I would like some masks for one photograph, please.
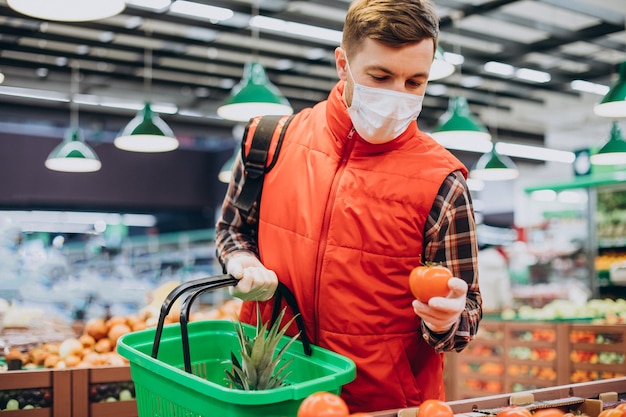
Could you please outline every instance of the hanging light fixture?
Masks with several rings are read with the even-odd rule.
[[[469,141],[491,141],[491,135],[487,129],[471,112],[466,98],[461,96],[454,96],[449,99],[449,106],[447,110],[439,119],[436,127],[432,134],[435,139],[444,146],[460,141],[466,142]]]
[[[128,151],[139,152],[151,152],[151,153],[172,151],[178,148],[179,144],[172,130],[163,119],[160,118],[158,114],[152,110],[150,100],[147,98],[143,109],[138,112],[135,118],[132,119],[114,140],[114,144],[117,148]],[[147,47],[145,51],[144,86],[144,91],[147,97],[151,95],[152,66],[152,51],[151,47]],[[150,35],[151,31],[147,29]]]
[[[597,153],[591,155],[590,160],[593,165],[617,165],[626,164],[626,142],[621,134],[621,130],[617,122],[613,121],[612,127],[609,140]]]
[[[223,164],[218,175],[218,180],[223,183],[229,184],[232,176],[232,172],[234,164],[240,150],[240,149],[236,147],[234,152],[232,156]]]
[[[470,178],[486,181],[498,181],[511,180],[516,178],[519,176],[519,172],[514,162],[507,156],[497,153],[495,143],[492,147],[491,151],[484,154],[479,158],[474,167],[470,172]]]
[[[7,5],[16,12],[32,17],[45,20],[72,22],[90,21],[102,19],[114,16],[122,12],[125,8],[125,0],[14,0],[7,0]]]
[[[288,101],[280,92],[277,87],[270,82],[262,65],[256,62],[250,62],[245,64],[243,77],[239,84],[233,88],[229,97],[225,103],[217,109],[217,114],[224,119],[242,122],[248,121],[252,117],[269,114],[278,115],[288,115],[294,112]]]
[[[72,63],[71,82],[70,113],[70,126],[62,143],[53,149],[45,161],[45,166],[51,170],[67,172],[93,172],[98,171],[101,167],[101,162],[93,149],[86,144],[83,138],[78,121],[78,105],[75,100],[75,96],[78,92],[79,73],[78,72],[78,63]]]
[[[232,134],[235,141],[234,151],[232,155],[222,166],[218,174],[218,181],[225,183],[229,183],[231,179],[233,169],[235,162],[239,155],[241,151],[241,141],[245,131],[245,124],[239,123],[234,126],[233,125]]]
[[[470,178],[485,181],[500,181],[513,180],[519,176],[519,172],[514,162],[508,156],[498,153],[495,139],[490,151],[483,154],[478,160],[469,174]],[[491,100],[494,112],[493,123],[492,129],[496,138],[498,134],[498,115],[496,106],[497,102],[497,95],[495,90],[492,90],[493,96]]]
[[[454,65],[450,63],[445,60],[444,51],[439,45],[435,52],[435,57],[430,69],[429,77],[429,81],[438,80],[447,77],[453,73],[455,69]]]
[[[293,108],[275,85],[270,82],[264,68],[258,61],[258,53],[257,46],[259,39],[258,28],[252,24],[251,28],[254,51],[254,60],[245,64],[242,79],[232,90],[226,101],[217,110],[217,114],[224,119],[242,122],[246,122],[252,117],[271,114],[276,115],[288,115],[293,113]],[[258,4],[253,0],[253,17],[258,16]]]
[[[471,112],[467,99],[461,96],[452,96],[449,100],[449,105],[447,111],[439,118],[432,135],[438,142],[444,146],[456,144],[460,142],[490,142],[491,136],[487,129]],[[454,14],[452,18],[453,27],[458,35],[458,21],[462,18],[462,14]],[[455,53],[461,57],[460,46],[457,43]],[[461,66],[459,66],[459,80],[462,80],[462,75]]]
[[[599,103],[594,106],[594,113],[600,117],[615,118],[626,117],[626,62],[622,62],[619,67],[619,77],[617,81],[609,90]]]

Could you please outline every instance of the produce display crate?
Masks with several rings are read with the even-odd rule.
[[[72,417],[138,417],[137,405],[134,396],[134,389],[129,366],[114,366],[109,367],[72,369]],[[129,389],[134,398],[128,400],[120,397],[120,392],[125,389]]]
[[[504,362],[505,351],[504,346],[504,323],[495,321],[483,321],[474,341],[473,340],[462,353],[450,352],[445,354],[445,381],[447,398],[454,399],[482,396],[486,393],[495,394],[503,392],[505,367]]]
[[[611,379],[574,384],[568,384],[516,393],[509,393],[490,396],[485,396],[447,402],[457,417],[494,417],[499,409],[513,405],[520,405],[531,410],[554,407],[573,412],[574,414],[583,413],[591,417],[597,417],[602,410],[606,408],[614,407],[617,402],[626,402],[626,378],[615,378]],[[371,412],[373,417],[417,417],[418,406],[409,408]]]
[[[44,401],[50,406],[30,409],[2,411],[2,417],[66,417],[71,416],[72,399],[71,392],[71,370],[19,370],[0,373],[0,392],[4,394],[8,394],[16,397],[23,396],[27,404],[32,400],[26,397],[38,391],[33,401],[39,401],[39,394],[50,397]]]
[[[151,356],[156,330],[151,329],[130,333],[118,339],[117,351],[129,360],[131,375],[135,385],[138,413],[140,417],[185,415],[206,416],[252,417],[295,416],[300,403],[309,395],[318,391],[340,392],[342,386],[352,381],[356,375],[356,365],[348,358],[317,346],[311,346],[313,351],[311,356],[304,355],[301,340],[295,341],[284,353],[285,360],[294,359],[289,366],[288,386],[262,391],[246,391],[229,388],[225,380],[225,370],[230,368],[231,352],[239,352],[237,337],[232,321],[209,320],[189,323],[188,329],[190,352],[194,372],[188,373],[183,370],[184,361],[180,326],[176,324],[165,326],[161,335],[159,353],[156,359]],[[255,328],[248,325],[243,326],[249,336],[253,337]],[[291,338],[284,336],[279,343],[278,349],[285,345]]]
[[[505,375],[505,380],[502,392],[516,392],[549,387],[570,383],[564,370],[567,364],[567,356],[563,354],[568,351],[567,334],[568,325],[563,323],[510,321],[504,323]]]
[[[567,339],[569,344],[565,373],[568,381],[574,383],[602,379],[617,378],[626,376],[626,325],[596,325],[572,324],[568,329]]]
[[[622,377],[626,376],[626,325],[591,324],[587,322],[563,321],[516,321],[482,320],[479,333],[463,352],[446,354],[446,393],[448,399],[455,400],[544,388],[566,384]]]

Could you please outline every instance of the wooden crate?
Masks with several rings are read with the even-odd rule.
[[[537,322],[505,322],[504,327],[504,350],[505,378],[502,392],[512,392],[551,387],[565,384],[569,382],[565,370],[567,360],[564,354],[568,350],[567,337],[568,325],[563,323]]]
[[[626,326],[569,322],[509,321],[485,320],[481,323],[479,334],[462,353],[446,353],[446,395],[449,400],[458,400],[485,395],[492,395],[552,387],[565,384],[624,377],[626,373]],[[589,360],[576,359],[577,351],[593,355]],[[498,365],[504,368],[504,372],[500,375],[496,373]],[[500,391],[495,391],[499,383],[501,387]],[[485,373],[486,366],[491,372]],[[468,382],[475,385],[468,387]]]
[[[0,391],[11,390],[34,389],[43,389],[50,390],[52,397],[52,407],[10,411],[2,411],[2,417],[67,417],[71,415],[72,399],[71,370],[25,370],[23,371],[10,371],[0,373]]]
[[[503,322],[489,321],[483,321],[476,338],[462,353],[450,352],[446,354],[444,373],[444,379],[447,399],[453,399],[470,398],[487,394],[497,394],[503,392],[505,379],[504,348],[504,335],[505,328]]]
[[[130,366],[123,366],[119,367],[109,367],[76,369],[72,370],[72,417],[138,417],[137,405],[135,400],[110,402],[93,402],[90,398],[90,389],[98,384],[103,384],[125,382],[131,381],[130,370]]]
[[[485,414],[476,410],[492,409],[509,406],[514,398],[532,396],[533,400],[542,403],[540,407],[544,408],[552,401],[576,397],[584,399],[583,403],[571,407],[583,412],[590,417],[597,417],[603,407],[602,399],[607,393],[614,397],[624,398],[626,394],[626,378],[615,378],[607,380],[573,384],[569,384],[521,392],[514,394],[509,393],[490,396],[485,396],[447,402],[457,417],[493,417],[493,415]],[[377,411],[370,413],[374,417],[415,417],[419,407],[411,407],[411,408]]]
[[[571,324],[566,335],[568,343],[568,352],[565,370],[567,382],[575,383],[601,379],[606,379],[626,376],[626,325],[597,325]]]

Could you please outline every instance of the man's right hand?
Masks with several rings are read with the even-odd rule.
[[[265,301],[271,298],[274,294],[278,285],[278,280],[276,274],[272,271],[264,267],[258,258],[253,254],[249,252],[240,252],[232,255],[228,258],[226,266],[226,271],[235,278],[239,280],[237,285],[229,288],[230,294],[245,301],[256,300],[261,301]]]

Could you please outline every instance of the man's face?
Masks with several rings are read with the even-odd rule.
[[[425,94],[429,72],[434,58],[434,45],[432,39],[425,39],[418,43],[398,48],[389,47],[368,38],[364,40],[361,49],[349,61],[350,69],[356,83],[364,86],[387,89],[421,96]],[[341,48],[337,48],[335,52],[337,72],[340,78],[346,82],[344,94],[348,108],[351,104],[354,85],[348,71],[345,51]]]

